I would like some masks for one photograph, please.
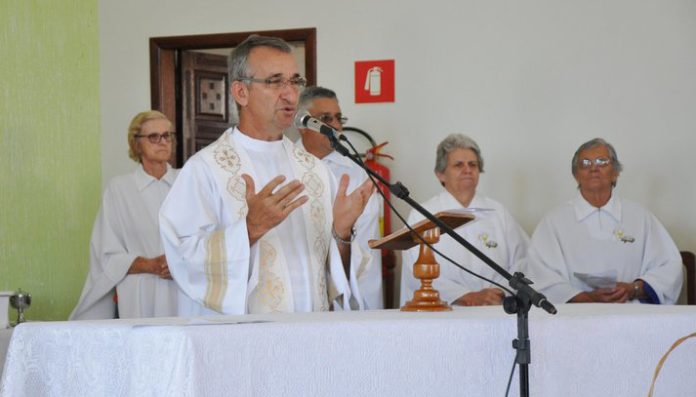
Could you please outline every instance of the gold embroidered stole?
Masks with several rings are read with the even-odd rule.
[[[326,266],[330,241],[332,217],[328,170],[320,164],[319,160],[302,149],[297,147],[287,138],[283,136],[283,146],[292,166],[294,175],[304,184],[309,201],[300,207],[305,223],[305,237],[304,241],[311,256],[308,271],[313,311],[324,311],[329,309],[327,290],[327,273]],[[257,253],[252,255],[253,260],[247,291],[247,313],[286,312],[295,311],[287,259],[282,251],[281,238],[291,238],[295,236],[280,236],[276,229],[272,229],[256,242]],[[213,171],[217,185],[223,197],[223,201],[232,214],[233,222],[246,218],[248,210],[245,198],[246,186],[240,175],[247,173],[254,178],[256,174],[245,148],[234,144],[231,128],[202,152],[203,158]],[[204,302],[207,306],[215,310],[222,305],[227,285],[226,253],[220,242],[224,242],[224,237],[209,240],[207,247],[208,252],[205,270],[208,283]]]

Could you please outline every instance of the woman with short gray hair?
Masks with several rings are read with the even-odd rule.
[[[596,138],[583,143],[576,151],[571,162],[571,172],[578,184],[578,195],[572,200],[554,209],[543,218],[533,234],[527,274],[552,303],[596,302],[609,303],[651,303],[674,304],[680,292],[683,278],[680,253],[666,230],[655,216],[638,204],[624,199],[614,193],[618,178],[623,168],[613,146],[603,139]]]
[[[452,134],[445,138],[436,149],[435,175],[445,190],[421,205],[434,214],[438,211],[468,209],[475,215],[476,221],[456,229],[456,232],[497,263],[511,273],[519,269],[526,255],[529,238],[503,205],[477,192],[479,176],[483,169],[483,160],[480,148],[474,140],[462,134]],[[501,304],[504,294],[502,290],[487,281],[479,279],[440,259],[440,277],[434,280],[433,285],[448,303],[465,306],[494,305]],[[440,251],[468,269],[498,283],[507,283],[502,277],[485,263],[461,246],[448,235],[443,235],[435,246]],[[401,290],[401,300],[402,304],[412,297],[414,291],[421,286],[412,273],[412,267],[418,256],[418,246],[403,252],[403,264]],[[408,219],[410,225],[424,218],[413,210]]]

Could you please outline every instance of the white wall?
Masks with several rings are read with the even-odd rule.
[[[370,131],[378,141],[390,140],[386,150],[398,159],[392,165],[393,179],[405,182],[416,200],[423,201],[440,189],[432,173],[435,146],[446,134],[464,131],[480,143],[487,165],[479,190],[505,204],[530,234],[544,212],[575,195],[575,183],[570,173],[570,158],[579,144],[598,135],[613,143],[625,167],[617,192],[649,207],[671,232],[680,249],[696,250],[696,110],[696,2],[664,0],[582,1],[534,0],[520,1],[464,0],[423,2],[356,0],[349,2],[305,0],[290,2],[266,0],[246,1],[131,0],[101,1],[100,6],[102,145],[104,181],[133,167],[126,155],[125,131],[131,116],[150,107],[148,37],[310,27],[317,27],[318,83],[338,91],[344,113],[350,117],[350,124]],[[392,104],[354,104],[353,71],[355,60],[396,59],[396,102]]]

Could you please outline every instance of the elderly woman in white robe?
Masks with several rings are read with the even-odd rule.
[[[135,318],[169,316],[176,316],[177,300],[177,288],[171,277],[163,250],[159,233],[158,212],[178,173],[168,163],[173,150],[174,138],[170,122],[163,113],[155,111],[148,111],[137,114],[131,122],[128,131],[129,156],[140,165],[130,174],[118,176],[111,180],[104,192],[101,207],[94,224],[90,246],[90,269],[79,302],[70,316],[70,320],[113,318]]]
[[[511,274],[520,269],[526,256],[529,239],[527,235],[503,205],[477,191],[479,177],[484,165],[479,146],[470,138],[461,134],[451,134],[438,145],[435,169],[435,174],[443,187],[443,191],[421,205],[433,214],[439,211],[467,208],[473,211],[477,219],[456,229],[457,233]],[[465,306],[497,305],[502,303],[505,293],[490,280],[504,286],[508,282],[499,274],[473,254],[460,245],[448,235],[442,235],[435,248],[459,264],[488,280],[479,279],[449,263],[438,256],[440,267],[440,276],[433,281],[433,286],[444,300],[451,304]],[[402,272],[401,293],[402,304],[412,297],[415,290],[419,288],[420,284],[411,271],[418,256],[419,247],[414,247],[402,253],[404,267]],[[424,219],[420,213],[412,211],[408,219],[409,225]]]
[[[618,196],[614,191],[622,166],[612,145],[599,137],[580,145],[572,160],[572,173],[578,184],[579,194],[572,200],[554,209],[543,218],[534,232],[530,249],[527,276],[534,280],[537,289],[548,297],[552,303],[583,302],[625,303],[630,302],[673,304],[678,297],[682,283],[682,265],[678,249],[666,230],[656,217],[641,206]]]

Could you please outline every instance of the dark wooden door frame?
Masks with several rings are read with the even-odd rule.
[[[187,50],[222,48],[235,47],[250,35],[255,34],[278,37],[290,42],[303,42],[305,50],[305,74],[309,85],[316,85],[316,28],[302,28],[296,29],[261,31],[179,36],[149,38],[151,93],[151,108],[162,112],[177,126],[181,126],[183,116],[176,110],[182,108],[178,97],[177,85],[179,81],[177,59],[180,51]],[[181,145],[177,145],[176,159],[182,159],[180,151]],[[177,134],[181,133],[177,127]],[[181,160],[175,161],[179,164]]]

